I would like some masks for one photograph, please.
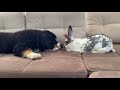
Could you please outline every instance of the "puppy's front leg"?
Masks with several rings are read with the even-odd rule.
[[[13,50],[14,55],[17,56],[25,58],[28,58],[32,60],[39,59],[41,58],[41,54],[37,53],[34,53],[32,49],[31,49],[27,43],[18,43],[20,44],[16,44]]]
[[[41,54],[32,52],[32,51],[33,50],[29,49],[22,52],[22,57],[32,59],[30,60],[40,59],[41,58]]]

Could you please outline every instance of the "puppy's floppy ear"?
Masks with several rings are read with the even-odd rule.
[[[68,29],[68,35],[72,37],[73,35],[72,26],[69,26]]]

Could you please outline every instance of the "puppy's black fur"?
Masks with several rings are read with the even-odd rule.
[[[28,29],[30,30],[25,30],[14,33],[0,33],[0,53],[12,53],[16,56],[17,56],[21,57],[22,55],[22,53],[24,50],[31,49],[34,51],[35,49],[39,49],[39,51],[44,51],[49,49],[53,49],[54,47],[54,45],[58,43],[56,39],[56,35],[51,32],[47,30],[41,31],[42,30],[38,30]]]

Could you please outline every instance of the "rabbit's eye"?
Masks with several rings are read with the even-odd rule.
[[[65,45],[69,44],[69,41],[65,41]]]
[[[65,41],[65,45],[67,45],[71,43],[72,42],[74,41],[72,40],[68,40],[70,41]]]

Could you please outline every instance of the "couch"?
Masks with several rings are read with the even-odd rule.
[[[0,15],[0,32],[11,32],[11,33],[22,30],[29,29],[40,29],[42,30],[47,29],[51,31],[56,34],[57,38],[60,43],[63,43],[65,39],[63,36],[63,34],[67,33],[67,29],[70,24],[73,28],[73,33],[74,37],[83,38],[90,35],[102,33],[106,34],[112,38],[114,43],[114,47],[117,51],[115,53],[97,54],[82,54],[75,52],[68,52],[63,49],[58,51],[52,52],[51,51],[45,52],[40,52],[43,58],[33,61],[28,59],[17,57],[12,54],[0,54],[0,78],[119,78],[120,76],[120,44],[119,46],[120,40],[120,32],[118,31],[120,27],[120,21],[119,16],[120,18],[120,13],[118,12],[65,12],[25,12],[27,13],[21,12],[1,12]]]

